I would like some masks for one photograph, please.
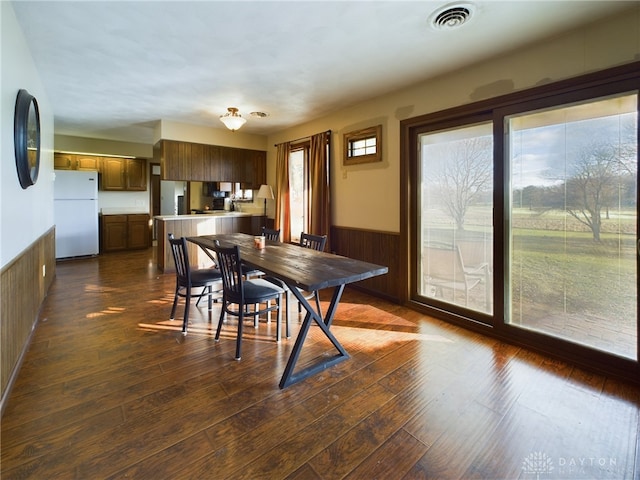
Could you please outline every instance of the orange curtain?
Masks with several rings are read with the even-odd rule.
[[[322,132],[311,137],[309,159],[309,180],[310,184],[309,205],[310,210],[309,221],[310,233],[318,235],[325,235],[329,236],[331,222],[329,176],[329,168],[330,162],[329,153],[330,149],[329,146],[330,132]],[[326,246],[330,246],[330,242],[328,238]]]
[[[280,229],[282,242],[291,242],[290,219],[290,202],[289,179],[289,164],[290,142],[284,142],[284,143],[276,145],[277,149],[276,158],[276,199],[275,228]]]

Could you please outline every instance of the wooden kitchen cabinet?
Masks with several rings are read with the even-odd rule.
[[[123,159],[117,158],[105,158],[102,164],[102,168],[100,178],[100,190],[125,190],[124,170],[125,166]]]
[[[102,167],[100,173],[100,186],[101,190],[110,191],[143,191],[147,190],[146,172],[146,159],[134,159],[110,157],[104,157],[102,161]]]
[[[147,177],[146,173],[147,169],[147,164],[146,159],[135,158],[133,159],[125,159],[126,190],[131,191],[147,191]]]
[[[143,249],[149,247],[149,215],[143,214],[131,214],[127,216],[127,249]]]
[[[181,176],[179,160],[179,142],[170,140],[163,140],[154,145],[154,162],[161,164],[161,180],[176,180]]]
[[[235,158],[236,156],[233,148],[227,147],[220,147],[219,152],[219,156],[217,160],[220,170],[220,177],[219,181],[232,182],[236,182],[235,163],[236,163]]]
[[[77,170],[100,171],[102,157],[97,156],[73,154],[54,153],[54,169],[63,170]]]
[[[101,231],[100,240],[101,252],[106,252],[148,248],[150,244],[149,214],[127,214],[125,215],[103,215],[101,218]]]
[[[100,239],[101,247],[101,251],[106,252],[123,250],[127,250],[127,242],[128,238],[127,233],[127,215],[103,215],[101,218],[101,234]]]
[[[170,140],[160,140],[154,147],[154,161],[161,164],[161,180],[214,182],[219,181],[239,183],[243,184],[243,188],[252,188],[257,189],[262,184],[266,183],[266,151],[261,151],[221,146],[200,144]]]
[[[221,147],[213,145],[205,145],[205,165],[204,172],[203,181],[212,181],[209,179],[220,179],[215,181],[221,181],[221,166],[219,159],[220,159],[220,151]]]
[[[242,233],[247,233],[253,235],[260,235],[262,232],[262,227],[266,225],[266,216],[252,216],[250,220],[250,230],[246,231],[239,231]]]
[[[251,175],[253,189],[259,189],[261,185],[266,184],[266,169],[267,171],[266,162],[266,152],[260,151],[253,151],[252,154],[252,177]]]

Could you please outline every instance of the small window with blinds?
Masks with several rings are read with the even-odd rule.
[[[382,130],[382,125],[378,125],[372,127],[344,134],[344,152],[343,165],[350,165],[366,163],[377,162],[382,161],[382,140],[381,136]]]

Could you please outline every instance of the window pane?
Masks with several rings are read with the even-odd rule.
[[[291,225],[291,240],[295,242],[299,241],[300,233],[305,230],[306,195],[305,190],[304,150],[298,150],[290,153],[289,162],[290,201]]]
[[[637,219],[637,95],[626,95],[514,116],[508,119],[511,190],[510,225],[510,323],[630,358],[636,359],[637,331],[636,227]]]
[[[419,295],[486,313],[493,312],[492,284],[493,218],[493,144],[491,123],[476,125],[420,135],[420,157],[421,187],[419,202]]]
[[[367,155],[376,153],[376,137],[371,137],[369,138],[352,141],[350,142],[349,155],[353,157],[358,156]]]

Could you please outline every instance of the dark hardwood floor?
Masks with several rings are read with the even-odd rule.
[[[224,479],[424,479],[638,479],[640,389],[447,324],[399,306],[347,289],[332,329],[352,358],[283,391],[277,386],[295,337],[275,344],[275,321],[246,328],[241,362],[234,361],[235,319],[227,320],[220,343],[213,341],[219,306],[209,318],[206,309],[192,308],[190,332],[183,338],[179,321],[169,322],[175,277],[157,273],[152,249],[58,263],[56,279],[43,306],[39,324],[1,421],[1,479]],[[334,352],[314,327],[300,362]],[[295,335],[299,324],[296,308],[290,309]]]

